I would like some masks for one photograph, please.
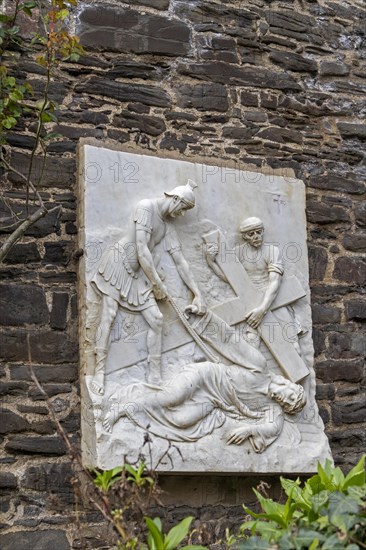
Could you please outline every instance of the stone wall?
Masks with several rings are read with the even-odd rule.
[[[79,417],[76,278],[79,253],[77,249],[75,153],[79,137],[114,140],[158,152],[174,151],[187,161],[195,155],[221,162],[223,167],[249,165],[254,169],[269,168],[293,173],[306,182],[309,250],[319,404],[336,462],[348,469],[365,449],[365,373],[364,369],[366,301],[363,295],[366,272],[366,242],[365,167],[366,9],[359,0],[296,0],[292,1],[237,0],[217,2],[209,0],[163,0],[97,1],[81,2],[72,22],[87,51],[78,63],[63,63],[51,87],[51,97],[61,105],[54,130],[64,137],[50,146],[41,193],[47,203],[61,207],[31,228],[0,268],[1,342],[0,390],[2,397],[0,428],[1,432],[0,485],[4,490],[1,501],[4,550],[66,548],[100,548],[105,537],[98,515],[90,509],[80,512],[81,528],[74,517],[75,499],[72,491],[70,461],[43,400],[28,373],[29,349],[35,372],[52,401],[60,421],[75,442],[79,442]],[[240,501],[247,499],[254,478],[163,477],[169,519],[176,520],[190,513],[219,527],[235,523],[240,516]],[[26,119],[8,136],[12,148],[11,163],[21,172],[25,172],[33,142],[32,123]],[[44,71],[24,54],[19,54],[18,75],[29,81],[39,95]],[[19,176],[10,175],[7,197],[19,213],[25,210],[25,197]],[[41,158],[37,158],[33,175],[40,172]]]

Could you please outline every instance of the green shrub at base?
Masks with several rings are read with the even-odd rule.
[[[340,549],[361,550],[366,548],[366,494],[365,471],[365,456],[363,456],[357,465],[345,476],[339,467],[335,468],[328,459],[324,467],[318,464],[318,473],[306,481],[302,487],[299,478],[295,481],[281,477],[281,484],[288,498],[284,505],[262,496],[259,492],[254,490],[264,513],[255,513],[244,506],[244,511],[255,519],[242,523],[241,530],[244,540],[235,544],[236,550],[336,550]],[[245,535],[249,531],[252,535]]]

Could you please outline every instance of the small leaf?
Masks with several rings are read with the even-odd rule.
[[[19,26],[14,26],[12,27],[6,31],[9,33],[7,34],[14,35],[18,34],[20,29]]]
[[[17,122],[15,118],[13,117],[7,117],[3,122],[3,126],[8,129],[12,128]]]
[[[32,16],[32,12],[31,9],[25,6],[24,6],[20,9],[30,17]]]
[[[344,481],[343,489],[345,490],[352,486],[362,486],[365,482],[365,461],[366,455],[363,455],[357,465],[349,472]]]
[[[164,550],[165,548],[163,538],[161,531],[154,522],[151,518],[145,517],[145,521],[148,528],[150,534],[154,542],[155,546],[157,550]]]
[[[174,550],[179,544],[187,535],[191,524],[193,520],[193,516],[188,516],[182,520],[179,524],[172,528],[166,536],[165,538],[166,550]]]

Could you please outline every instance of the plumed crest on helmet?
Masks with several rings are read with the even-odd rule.
[[[186,185],[178,186],[172,189],[171,191],[165,192],[165,196],[170,197],[177,196],[186,204],[187,208],[193,208],[195,204],[195,198],[194,189],[198,186],[193,180],[189,179]]]

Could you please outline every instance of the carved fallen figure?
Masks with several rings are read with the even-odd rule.
[[[255,452],[261,453],[278,438],[282,431],[287,415],[293,415],[301,411],[307,402],[303,387],[281,376],[272,374],[268,370],[266,361],[261,353],[244,339],[232,344],[233,334],[225,341],[210,329],[213,323],[225,323],[210,312],[202,318],[196,318],[192,325],[200,336],[219,352],[223,361],[235,361],[235,364],[216,363],[209,361],[188,364],[169,380],[159,387],[142,382],[138,382],[116,389],[108,399],[108,410],[103,421],[103,428],[111,434],[115,425],[122,419],[127,420],[157,436],[174,441],[194,442],[224,425],[227,419],[233,419],[237,424],[236,428],[231,427],[226,435],[227,444],[241,444],[248,438]],[[225,325],[227,335],[230,326]]]
[[[153,256],[154,248],[164,240],[165,249],[171,256],[175,263],[179,275],[194,296],[192,304],[194,311],[200,314],[205,312],[205,305],[200,291],[194,279],[189,266],[183,255],[179,238],[170,220],[181,216],[195,205],[194,189],[197,185],[190,179],[187,184],[164,193],[165,197],[141,200],[137,205],[135,211],[124,238],[116,243],[104,256],[95,275],[91,282],[99,298],[99,321],[96,332],[99,336],[91,335],[94,341],[95,371],[90,388],[96,394],[103,395],[106,363],[111,332],[119,307],[133,313],[140,313],[148,325],[147,344],[149,369],[148,378],[151,383],[159,384],[161,379],[161,364],[163,317],[156,301],[167,298],[168,292],[156,267]]]

